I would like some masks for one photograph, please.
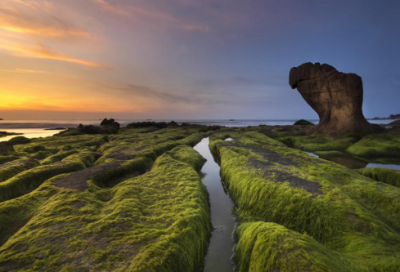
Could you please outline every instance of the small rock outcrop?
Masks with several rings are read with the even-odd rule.
[[[343,73],[338,71],[333,67],[327,64],[314,63],[305,63],[298,67],[293,67],[290,72],[289,83],[292,89],[297,89],[302,96],[306,101],[319,115],[320,121],[318,125],[311,128],[309,132],[314,133],[334,134],[335,133],[364,132],[380,130],[380,126],[370,124],[365,118],[362,111],[363,95],[363,85],[361,76],[351,73]]]
[[[120,124],[113,119],[109,119],[105,118],[101,123],[100,126],[88,125],[84,126],[86,125],[81,124],[76,128],[70,128],[67,130],[62,131],[57,135],[64,136],[70,136],[86,134],[102,134],[106,135],[111,134],[117,134],[120,128]]]
[[[101,122],[100,126],[112,126],[118,129],[120,128],[120,124],[119,123],[115,121],[116,120],[112,118],[108,119],[106,118]]]
[[[303,126],[313,126],[314,124],[306,120],[302,119],[301,119],[297,121],[292,125]]]

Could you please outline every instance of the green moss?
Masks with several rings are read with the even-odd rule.
[[[235,249],[235,258],[238,262],[237,272],[245,272],[249,271],[258,272],[270,271],[293,272],[311,271],[316,272],[339,272],[362,271],[370,271],[364,266],[356,268],[349,261],[317,242],[306,234],[301,234],[274,223],[257,222],[253,223],[246,223],[237,228],[236,235],[239,241]]]
[[[61,151],[56,154],[49,157],[48,157],[42,161],[41,162],[42,165],[46,165],[51,164],[55,162],[61,161],[63,159],[71,155],[78,153],[78,151],[76,150],[70,150],[68,151]]]
[[[195,170],[189,165],[164,154],[157,159],[150,172],[124,181],[109,189],[101,189],[93,184],[89,189],[82,191],[57,187],[56,183],[67,175],[59,176],[47,181],[37,190],[22,197],[5,202],[0,208],[0,238],[6,232],[6,240],[0,249],[0,270],[17,271],[30,270],[53,271],[76,271],[85,270],[108,271],[197,271],[203,260],[211,230],[210,217],[206,190]],[[15,218],[10,218],[10,211],[16,211]],[[10,229],[14,229],[10,235]]]
[[[61,160],[63,162],[72,162],[81,163],[85,166],[83,167],[89,167],[93,165],[99,156],[99,154],[89,151],[81,151],[83,152],[75,153],[73,154],[68,156]]]
[[[112,187],[119,183],[115,181],[115,180],[130,174],[135,173],[139,174],[143,174],[148,171],[152,167],[153,161],[147,158],[143,157],[139,157],[131,160],[127,160],[121,163],[109,170],[100,172],[98,175],[94,176],[92,180],[97,186],[105,188],[106,187]]]
[[[8,142],[13,145],[24,144],[30,143],[31,141],[31,139],[29,139],[23,136],[18,136],[16,137],[15,137],[9,140]]]
[[[15,155],[3,155],[5,156],[0,156],[0,164],[2,164],[15,160],[19,159],[19,157]]]
[[[23,171],[24,171],[39,165],[38,161],[30,159],[24,158],[26,159],[22,159],[16,160],[0,165],[0,182],[4,181]]]
[[[15,176],[0,184],[0,202],[8,200],[25,194],[30,192],[38,187],[42,183],[46,180],[52,177],[60,174],[65,173],[76,171],[84,168],[84,165],[81,163],[70,162],[72,163],[56,163],[52,165],[46,166],[39,166],[35,168],[22,172]]]
[[[290,147],[294,147],[300,149],[308,151],[343,151],[350,146],[358,141],[359,139],[358,137],[351,135],[332,135],[328,136],[324,135],[314,135],[312,136],[297,136],[281,137],[275,138],[278,140],[286,144]]]
[[[373,271],[395,271],[400,265],[399,257],[400,223],[396,218],[400,218],[400,189],[380,183],[373,182],[353,171],[333,163],[308,156],[297,150],[275,145],[270,141],[265,141],[266,144],[255,143],[253,138],[240,133],[231,133],[230,136],[236,139],[237,143],[226,143],[218,134],[211,137],[210,147],[216,157],[220,159],[222,177],[230,195],[238,206],[237,213],[241,222],[251,222],[262,221],[278,223],[293,231],[307,234],[323,246],[332,251],[344,260],[348,254],[351,266],[358,268],[350,271],[363,271],[361,267],[367,267]],[[252,258],[248,267],[262,267],[264,263],[259,264]],[[291,266],[302,265],[295,257]],[[274,245],[266,244],[262,248],[269,248]],[[341,263],[339,267],[346,267],[346,263]],[[245,253],[237,252],[240,247],[236,249],[238,256]],[[321,271],[320,267],[314,271]],[[247,244],[252,242],[243,241]]]
[[[400,158],[400,133],[383,133],[381,134],[372,134],[367,136],[363,138],[358,142],[350,146],[346,151],[351,154],[358,157],[367,158]]]
[[[24,145],[22,149],[17,149],[17,151],[29,153],[36,153],[42,151],[46,151],[46,147],[45,147],[41,145]]]
[[[342,157],[347,156],[346,153],[344,153],[340,151],[317,151],[314,153],[320,157],[327,158],[338,157]]]
[[[61,150],[65,151],[87,147],[98,147],[103,144],[107,142],[107,137],[100,135],[78,135],[80,136],[60,137],[49,137],[36,139],[32,139],[31,143],[27,144],[16,145],[14,146],[17,152],[24,152],[33,153],[46,150],[51,151],[54,155]]]
[[[37,167],[24,171],[5,181],[0,184],[0,202],[8,200],[28,193],[35,189],[48,179],[57,175],[77,171],[83,169],[93,164],[95,160],[95,154],[88,152],[83,152],[83,153],[72,155],[66,158],[61,162],[57,162],[50,165],[37,166]]]
[[[359,172],[363,175],[367,177],[371,178],[377,181],[389,184],[398,187],[400,187],[400,171],[392,169],[377,167],[373,167],[375,168],[368,168],[360,169]]]
[[[182,145],[177,147],[166,153],[175,159],[188,164],[191,166],[198,172],[200,171],[202,167],[206,160],[199,154],[197,152],[193,152],[193,148],[192,148],[188,146]]]
[[[143,135],[134,135],[137,137],[131,137],[129,133],[134,133],[134,131],[127,130],[121,135],[114,135],[113,141],[102,146],[99,150],[103,155],[95,164],[100,164],[108,162],[111,160],[122,160],[131,159],[139,156],[143,156],[153,160],[162,154],[180,145],[186,145],[193,146],[199,142],[208,134],[204,133],[198,133],[197,130],[188,130],[167,128]]]
[[[53,155],[50,151],[39,151],[35,153],[30,155],[29,157],[40,160],[47,159],[45,158],[49,157]]]

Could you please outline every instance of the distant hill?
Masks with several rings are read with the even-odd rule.
[[[388,117],[375,117],[370,120],[375,120],[390,119],[400,119],[400,114],[392,114]]]

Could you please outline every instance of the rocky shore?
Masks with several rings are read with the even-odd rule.
[[[389,129],[379,133],[320,135],[309,135],[310,124],[302,122],[292,126],[264,126],[241,128],[231,128],[152,123],[146,124],[135,123],[111,133],[102,129],[103,134],[93,134],[85,129],[75,136],[64,132],[52,137],[30,140],[20,136],[4,144],[9,147],[0,156],[0,271],[30,270],[40,266],[43,271],[65,270],[152,271],[194,271],[201,267],[212,229],[211,225],[207,190],[201,182],[199,170],[205,161],[192,147],[206,137],[210,137],[210,149],[221,166],[221,176],[224,184],[236,205],[240,224],[236,231],[237,244],[234,257],[239,271],[274,271],[283,267],[288,271],[398,271],[400,256],[400,212],[400,171],[374,168],[353,170],[327,160],[308,156],[303,150],[319,152],[332,156],[339,155],[356,156],[364,160],[383,160],[400,161],[400,133]]]
[[[20,136],[0,144],[0,271],[112,271],[157,272],[202,271],[205,256],[213,231],[224,231],[224,226],[212,226],[211,221],[209,191],[203,183],[201,169],[206,160],[192,147],[208,137],[210,151],[219,165],[223,188],[235,204],[235,215],[238,225],[234,233],[235,243],[233,259],[238,272],[301,271],[324,272],[398,272],[400,267],[400,171],[383,167],[388,163],[400,166],[400,131],[396,122],[386,127],[369,124],[362,112],[362,80],[358,75],[339,73],[333,66],[308,63],[292,69],[289,82],[292,88],[296,88],[321,118],[318,126],[302,119],[289,126],[254,126],[234,128],[147,121],[129,124],[124,128],[113,119],[104,119],[99,126],[80,126],[65,130],[52,137],[31,139]],[[364,168],[368,163],[381,163],[380,167]],[[352,161],[351,166],[340,163],[344,160]]]

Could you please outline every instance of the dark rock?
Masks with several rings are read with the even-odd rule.
[[[297,88],[299,92],[306,101],[319,115],[320,121],[318,125],[310,129],[310,133],[321,133],[330,134],[337,133],[377,131],[382,130],[380,126],[370,124],[365,118],[362,111],[363,95],[363,85],[361,77],[352,73],[341,73],[331,66],[326,64],[314,63],[306,63],[300,66],[292,68],[290,72],[289,83],[293,89]]]
[[[388,125],[393,126],[400,126],[400,120],[397,120],[392,122]]]
[[[119,123],[115,121],[116,120],[112,118],[110,119],[105,118],[101,123],[100,126],[110,126],[114,127],[118,129],[120,128],[120,124]]]
[[[120,124],[113,119],[109,119],[105,119],[101,122],[100,126],[89,125],[85,126],[81,124],[76,128],[71,128],[67,130],[63,131],[62,131],[57,135],[62,136],[72,136],[86,134],[117,134],[120,128]]]
[[[306,120],[302,119],[301,119],[297,121],[292,125],[308,126],[313,126],[314,124]]]
[[[179,125],[177,122],[173,121],[171,121],[168,125],[168,126],[173,127],[178,127]]]
[[[60,127],[56,127],[54,128],[47,128],[44,130],[50,130],[48,131],[55,130],[65,130],[68,128]]]
[[[180,125],[174,121],[172,121],[168,123],[166,122],[140,122],[132,123],[127,125],[127,128],[141,128],[154,127],[160,129],[161,129],[169,127],[177,127]]]

